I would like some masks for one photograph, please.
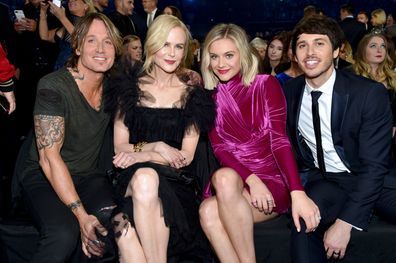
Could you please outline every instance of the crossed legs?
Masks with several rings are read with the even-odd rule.
[[[165,224],[164,219],[161,215],[161,204],[158,195],[159,180],[157,172],[150,168],[141,168],[136,171],[131,180],[125,196],[131,196],[133,201],[133,211],[135,227],[133,229],[128,221],[119,238],[116,239],[120,254],[120,262],[124,263],[129,262],[146,262],[165,263],[167,259],[167,248],[169,237],[169,229]],[[122,220],[122,215],[117,215],[115,220]]]
[[[233,169],[227,168],[221,168],[214,173],[211,181],[216,191],[216,196],[210,198],[203,201],[200,208],[200,219],[203,229],[221,262],[256,262],[254,247],[253,232],[253,223],[267,220],[276,216],[276,213],[267,215],[259,211],[250,204],[250,195],[244,188],[244,184],[241,178]]]

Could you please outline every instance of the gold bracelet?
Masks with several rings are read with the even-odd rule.
[[[135,144],[134,143],[134,147],[133,145],[134,152],[141,152],[145,144],[147,144],[147,142],[139,142]]]
[[[71,210],[72,211],[73,211],[79,207],[83,205],[82,204],[81,200],[76,200],[78,201],[73,202],[66,206]]]

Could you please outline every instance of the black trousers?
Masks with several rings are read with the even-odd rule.
[[[308,196],[316,203],[320,210],[322,219],[317,229],[313,232],[309,233],[305,233],[306,226],[303,220],[300,220],[301,224],[301,231],[298,233],[293,223],[292,225],[291,242],[291,258],[293,263],[318,263],[327,262],[326,253],[323,242],[324,233],[334,222],[337,218],[342,208],[348,197],[348,192],[349,186],[353,185],[355,179],[343,173],[327,173],[326,179],[320,174],[319,169],[309,174],[307,182],[305,186],[305,190]],[[396,224],[396,189],[388,188],[384,188],[375,206],[375,210],[380,214]]]
[[[22,183],[23,196],[26,206],[30,213],[34,223],[38,230],[40,235],[38,247],[30,262],[52,263],[61,262],[85,262],[89,259],[82,253],[79,223],[73,213],[62,203],[53,189],[45,177],[39,170],[30,174],[26,175]],[[88,214],[94,214],[103,225],[107,225],[110,219],[111,211],[110,207],[114,205],[112,194],[112,188],[105,175],[94,174],[89,176],[83,177],[72,176],[74,184],[81,200]]]

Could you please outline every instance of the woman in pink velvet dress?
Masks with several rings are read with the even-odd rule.
[[[215,127],[209,135],[215,154],[222,167],[212,175],[210,184],[205,191],[206,198],[200,206],[200,218],[201,224],[218,257],[221,262],[256,262],[253,238],[253,224],[271,219],[286,212],[292,202],[292,214],[295,225],[300,230],[300,216],[308,226],[307,231],[314,231],[320,220],[320,210],[306,195],[301,184],[291,146],[286,133],[286,103],[280,86],[275,78],[269,75],[258,75],[258,58],[251,52],[244,29],[232,24],[219,24],[210,31],[205,39],[201,69],[206,88],[211,89],[215,88],[214,97],[217,108]]]

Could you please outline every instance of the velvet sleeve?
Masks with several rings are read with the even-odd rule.
[[[270,138],[271,142],[270,146],[277,165],[288,185],[289,191],[298,190],[303,190],[303,187],[301,183],[294,155],[286,132],[286,102],[280,86],[277,80],[270,75],[266,81],[265,96],[267,110],[270,123]]]
[[[235,158],[231,153],[227,151],[222,149],[221,144],[223,143],[221,138],[218,135],[215,128],[213,128],[209,133],[209,137],[215,156],[222,166],[228,167],[233,169],[240,175],[244,182],[253,173]]]

